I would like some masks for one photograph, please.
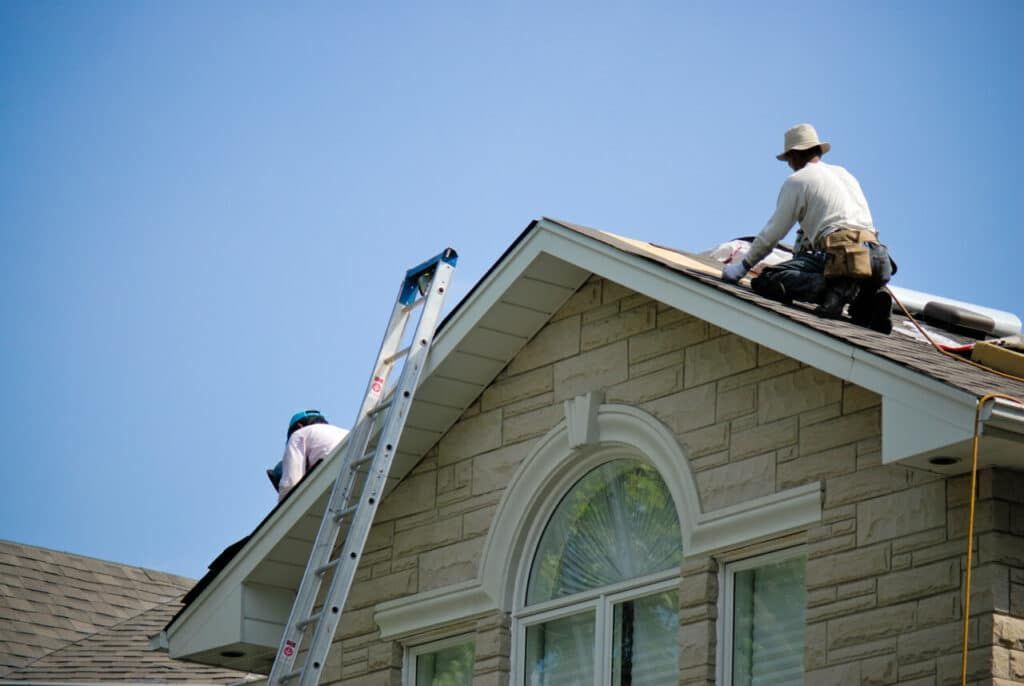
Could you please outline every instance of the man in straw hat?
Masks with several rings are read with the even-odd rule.
[[[892,297],[882,288],[896,271],[886,247],[879,243],[866,198],[856,178],[842,167],[825,163],[820,158],[832,148],[829,143],[820,140],[814,126],[800,123],[785,132],[784,149],[776,158],[785,161],[794,172],[783,184],[775,212],[743,258],[727,264],[721,273],[724,281],[736,283],[784,238],[794,223],[799,222],[793,259],[764,269],[751,283],[752,289],[766,297],[785,302],[796,300],[817,303],[821,316],[840,317],[846,304],[850,305],[849,313],[854,322],[886,334],[891,331]]]

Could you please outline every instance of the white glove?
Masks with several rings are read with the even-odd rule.
[[[741,259],[726,265],[723,269],[721,277],[726,283],[736,283],[747,274],[749,270],[744,261]]]

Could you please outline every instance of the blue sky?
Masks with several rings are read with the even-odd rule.
[[[0,537],[198,577],[221,548],[251,531],[276,500],[263,471],[281,456],[287,419],[297,409],[317,406],[341,426],[351,422],[403,269],[451,244],[461,255],[452,304],[472,286],[531,219],[545,214],[694,251],[761,229],[788,170],[774,159],[787,126],[809,120],[834,147],[828,158],[859,177],[882,235],[901,267],[893,283],[1024,314],[1019,298],[1021,164],[1024,55],[1016,36],[1024,22],[1024,4],[1011,2],[794,3],[562,2],[367,3],[10,2],[0,5],[0,423],[8,495],[0,500]]]

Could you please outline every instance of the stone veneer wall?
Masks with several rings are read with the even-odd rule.
[[[324,682],[378,686],[401,684],[402,644],[378,639],[372,616],[375,603],[474,579],[483,543],[505,483],[539,438],[564,418],[562,401],[593,389],[604,389],[607,402],[633,404],[654,415],[673,430],[684,447],[706,512],[812,481],[824,481],[823,522],[801,536],[788,538],[775,546],[807,543],[808,632],[805,658],[808,684],[953,684],[959,672],[960,592],[965,543],[967,482],[901,466],[880,465],[880,401],[876,395],[597,277],[590,279],[519,354],[427,456],[381,505],[348,605],[336,647],[327,662]],[[981,683],[1024,683],[1024,621],[1024,575],[1024,479],[1020,474],[983,474],[978,512],[978,551],[972,603],[972,670]],[[712,556],[685,559],[680,584],[680,685],[715,683],[719,561]],[[510,617],[499,613],[416,638],[417,642],[464,634],[475,640],[474,686],[503,686],[509,682]],[[730,560],[773,549],[763,543],[743,551],[729,551]],[[985,680],[993,673],[1005,681]]]

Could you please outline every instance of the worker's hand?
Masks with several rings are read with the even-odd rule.
[[[740,279],[744,277],[749,270],[742,259],[728,264],[723,268],[721,278],[728,283],[737,283]]]

